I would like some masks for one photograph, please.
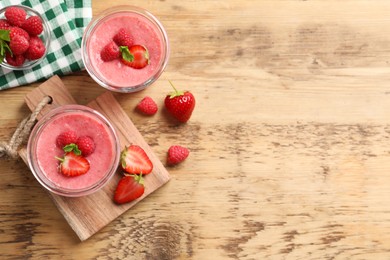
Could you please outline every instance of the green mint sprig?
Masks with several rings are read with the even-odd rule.
[[[10,38],[10,30],[0,30],[0,63],[3,62],[7,50],[12,56],[12,52],[9,46]]]

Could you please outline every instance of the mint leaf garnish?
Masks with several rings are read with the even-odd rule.
[[[10,39],[10,30],[0,30],[0,39],[6,41],[8,41],[9,43]]]
[[[69,144],[63,147],[63,150],[68,153],[73,151],[75,153],[73,154],[80,155],[81,155],[81,151],[79,150],[77,145],[73,143]]]
[[[7,50],[12,56],[12,52],[7,42],[11,41],[10,40],[10,30],[0,30],[0,64],[4,60],[6,52]]]

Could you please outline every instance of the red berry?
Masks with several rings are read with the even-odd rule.
[[[193,94],[188,91],[179,91],[175,89],[173,85],[172,86],[175,91],[166,96],[165,101],[165,108],[166,106],[168,112],[176,119],[181,122],[187,122],[190,118],[194,109],[195,105],[195,99],[193,95]]]
[[[26,52],[24,53],[25,57],[30,60],[36,60],[40,58],[44,55],[46,50],[45,46],[42,41],[38,36],[34,36],[30,38],[29,45],[30,45]]]
[[[31,16],[23,23],[22,28],[32,36],[36,36],[42,33],[43,29],[43,26],[41,18],[37,16]]]
[[[1,30],[8,29],[11,27],[11,26],[7,20],[5,19],[0,19],[0,28]]]
[[[24,64],[25,58],[23,55],[15,55],[11,56],[11,54],[7,52],[6,55],[6,61],[9,65],[13,66],[18,67]]]
[[[18,27],[11,27],[10,30],[10,37],[11,41],[13,39],[15,35],[19,35],[24,37],[28,40],[30,40],[30,37],[28,33],[24,30]]]
[[[125,176],[121,178],[117,185],[114,196],[114,202],[118,204],[121,204],[130,202],[140,197],[144,194],[145,189],[143,181],[142,175],[125,175]]]
[[[183,161],[187,158],[189,154],[189,150],[186,148],[178,145],[174,145],[170,147],[168,151],[168,156],[167,161],[168,165],[175,165]]]
[[[88,172],[90,168],[90,164],[88,160],[82,156],[81,155],[77,155],[72,151],[73,152],[66,153],[63,158],[56,158],[61,161],[59,169],[61,173],[69,177],[79,176]]]
[[[82,136],[78,138],[76,142],[77,145],[79,150],[80,150],[82,155],[86,157],[87,156],[93,153],[95,149],[95,144],[92,138],[88,136]]]
[[[146,115],[154,115],[158,110],[157,104],[155,102],[151,97],[147,96],[140,101],[136,107],[137,110]]]
[[[135,69],[141,69],[145,67],[149,64],[149,53],[145,46],[139,45],[134,45],[129,48],[125,47],[121,47],[122,55],[121,61],[126,65],[131,67]]]
[[[11,6],[13,7],[8,7],[5,11],[5,16],[10,24],[16,26],[21,27],[25,20],[26,20],[26,16],[27,14],[24,9],[20,8],[21,7]]]
[[[119,58],[120,54],[120,50],[119,48],[114,41],[112,41],[106,45],[102,50],[101,52],[101,56],[102,60],[106,62],[111,61],[115,59]]]
[[[29,47],[29,41],[24,37],[19,35],[15,35],[11,40],[9,44],[9,46],[14,56],[15,55],[19,55],[24,53]]]
[[[67,145],[72,143],[75,144],[77,140],[77,133],[74,131],[70,130],[70,131],[63,132],[59,135],[57,136],[56,141],[56,145],[61,149]]]
[[[130,34],[123,28],[121,28],[118,32],[113,38],[114,42],[119,46],[127,46],[130,48],[133,44],[133,40]]]
[[[124,148],[121,153],[121,165],[122,169],[128,173],[133,174],[141,174],[141,173],[145,175],[151,173],[153,169],[153,165],[151,161],[144,150],[139,146],[137,145],[131,145]]]

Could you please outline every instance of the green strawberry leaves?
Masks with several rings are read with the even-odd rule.
[[[12,52],[9,46],[8,42],[10,42],[10,31],[8,30],[0,30],[0,63],[3,62],[7,50],[12,56]]]

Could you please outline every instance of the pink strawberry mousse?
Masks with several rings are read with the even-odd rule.
[[[36,146],[36,153],[38,164],[43,173],[52,183],[61,188],[74,190],[79,189],[84,189],[92,186],[99,182],[107,173],[112,167],[113,160],[115,153],[113,144],[115,141],[110,134],[107,126],[103,123],[84,111],[74,111],[56,117],[43,127]],[[64,151],[56,145],[57,136],[62,133],[70,130],[75,131],[78,136],[89,136],[95,141],[95,148],[94,152],[86,157],[90,164],[90,168],[88,172],[82,175],[73,177],[68,177],[62,174],[59,169],[59,160],[54,157],[63,157]]]
[[[150,79],[154,75],[161,65],[162,60],[163,46],[162,39],[155,25],[145,17],[136,13],[127,12],[114,14],[107,17],[99,24],[96,27],[90,36],[88,51],[92,66],[100,75],[103,80],[110,85],[118,87],[126,87],[139,85]],[[111,42],[113,38],[122,27],[132,36],[134,45],[144,45],[148,50],[150,58],[150,64],[142,69],[135,69],[125,65],[118,59],[108,62],[102,61],[100,54],[105,45]]]

